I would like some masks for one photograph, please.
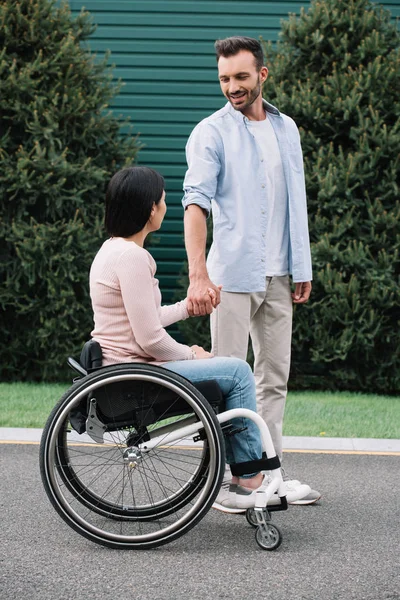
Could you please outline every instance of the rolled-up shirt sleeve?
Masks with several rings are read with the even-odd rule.
[[[211,209],[211,200],[214,199],[217,187],[218,176],[221,168],[221,157],[222,144],[218,134],[209,123],[199,123],[195,128],[190,136],[186,146],[186,158],[188,166],[184,181],[184,195],[182,201],[183,206],[185,209],[191,204],[196,204],[206,211],[209,216]]]

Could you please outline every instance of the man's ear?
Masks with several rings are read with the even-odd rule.
[[[268,68],[265,66],[263,66],[260,71],[260,78],[262,83],[264,83],[266,80],[268,76]]]

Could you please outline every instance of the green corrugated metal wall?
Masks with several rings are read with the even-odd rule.
[[[183,237],[182,183],[186,167],[184,149],[187,138],[196,123],[223,105],[224,99],[219,89],[213,45],[215,39],[237,35],[276,40],[280,29],[280,19],[287,18],[288,12],[299,13],[301,6],[307,6],[308,2],[294,1],[192,0],[85,0],[70,0],[72,12],[79,12],[83,6],[92,13],[97,29],[90,41],[90,48],[101,55],[108,49],[112,51],[111,62],[116,65],[114,76],[123,80],[125,85],[113,105],[115,113],[129,116],[145,147],[140,151],[139,162],[154,167],[164,175],[166,181],[168,212],[160,233],[158,243],[152,245],[151,251],[158,263],[158,273],[165,303],[170,301],[175,291],[176,281],[185,257]],[[400,0],[387,0],[383,5],[392,10],[393,17],[400,16]]]

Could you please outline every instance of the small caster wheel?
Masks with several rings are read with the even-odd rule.
[[[282,535],[280,531],[277,526],[270,523],[266,523],[267,533],[263,527],[258,527],[255,535],[256,541],[260,548],[270,551],[274,550],[279,547],[282,541]]]
[[[253,527],[255,528],[258,527],[258,524],[255,511],[253,508],[248,508],[246,511],[246,519],[249,524]]]

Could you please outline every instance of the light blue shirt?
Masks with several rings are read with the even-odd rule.
[[[186,155],[188,166],[184,182],[184,196],[182,201],[184,208],[195,203],[208,213],[213,212],[213,241],[207,260],[207,267],[211,280],[216,284],[222,284],[224,291],[239,292],[251,292],[264,291],[266,284],[266,244],[265,233],[268,229],[267,216],[267,188],[266,173],[261,150],[248,126],[249,120],[239,111],[235,111],[228,102],[223,108],[200,122],[193,130],[186,145]],[[268,103],[263,101],[278,142],[288,193],[289,239],[289,270],[295,282],[311,281],[312,275],[303,162],[299,132],[293,120]]]
[[[249,120],[247,124],[261,151],[261,159],[266,173],[267,213],[266,218],[267,230],[262,234],[266,241],[265,272],[266,276],[283,276],[289,274],[289,229],[287,187],[279,147],[271,121],[268,117],[261,121]]]

